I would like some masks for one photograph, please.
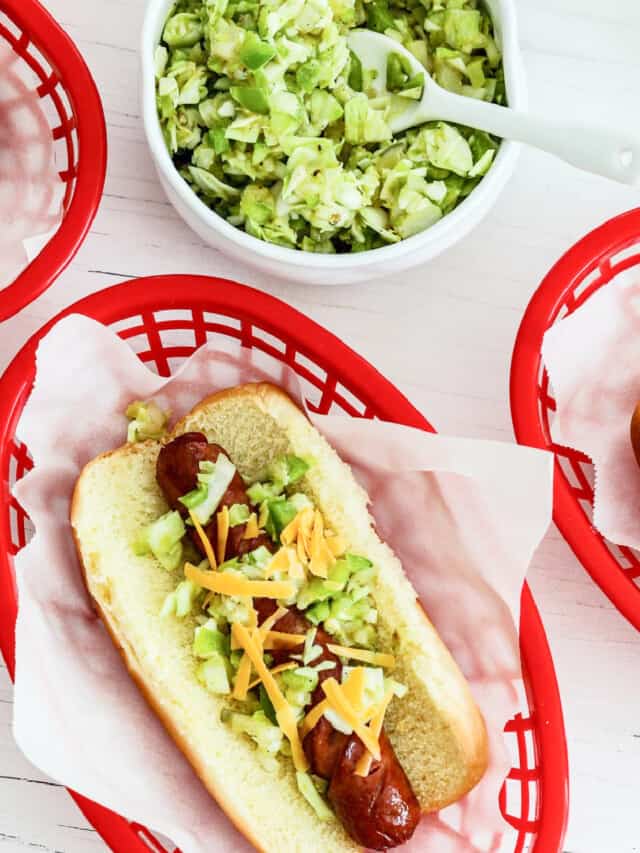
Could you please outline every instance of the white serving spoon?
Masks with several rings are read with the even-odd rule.
[[[411,64],[412,72],[424,74],[424,92],[421,100],[413,102],[406,98],[407,108],[391,116],[389,123],[394,134],[428,121],[440,120],[453,122],[486,131],[499,137],[520,141],[549,152],[583,170],[604,176],[625,184],[640,185],[640,139],[625,132],[552,120],[518,111],[506,107],[451,93],[437,84],[413,54],[393,39],[373,31],[363,29],[352,31],[348,38],[350,48],[360,60],[365,70],[375,70],[377,74],[373,85],[377,93],[386,92],[386,71],[388,53],[402,54]]]

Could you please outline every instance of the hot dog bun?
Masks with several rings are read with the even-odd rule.
[[[205,785],[240,830],[258,849],[268,851],[349,851],[358,849],[337,820],[321,822],[297,790],[292,763],[284,760],[279,775],[264,770],[256,760],[252,744],[218,719],[227,700],[210,694],[197,682],[191,649],[194,621],[161,620],[158,614],[166,595],[174,589],[180,574],[163,571],[153,557],[134,556],[130,545],[141,527],[168,510],[155,478],[155,465],[161,442],[146,441],[103,454],[85,467],[77,483],[71,507],[71,521],[88,591],[135,681]],[[431,812],[459,799],[478,782],[487,766],[488,750],[485,724],[462,674],[422,610],[397,558],[376,534],[368,510],[368,498],[346,465],[285,393],[273,385],[257,384],[230,389],[206,399],[177,424],[167,441],[184,432],[197,431],[223,447],[245,479],[258,479],[267,461],[287,452],[315,459],[301,485],[321,511],[330,526],[347,540],[352,551],[368,556],[380,570],[373,594],[380,612],[381,632],[400,662],[393,674],[410,688],[407,696],[392,705],[384,725],[424,811]]]

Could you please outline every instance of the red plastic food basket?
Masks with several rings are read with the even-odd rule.
[[[555,456],[554,501],[554,521],[586,570],[623,615],[640,631],[640,556],[629,548],[615,545],[604,538],[591,524],[594,499],[592,461],[580,452],[555,444],[551,436],[551,426],[555,404],[547,373],[542,362],[541,350],[544,334],[550,326],[572,313],[621,271],[640,265],[640,207],[609,221],[586,236],[565,254],[550,271],[534,295],[524,315],[515,344],[511,372],[511,407],[515,434],[520,443],[553,451]]]
[[[309,406],[319,413],[333,412],[397,422],[428,431],[434,429],[392,384],[338,339],[305,316],[268,295],[228,281],[194,276],[163,276],[123,283],[90,296],[67,308],[32,337],[8,367],[0,383],[0,644],[11,675],[14,670],[14,628],[17,610],[13,557],[25,545],[31,524],[11,493],[12,485],[32,467],[27,447],[16,438],[16,428],[34,380],[36,348],[41,337],[61,318],[71,313],[84,314],[112,327],[135,350],[142,361],[166,377],[207,339],[225,337],[240,341],[244,347],[260,349],[292,367],[306,383]],[[506,726],[514,763],[500,796],[500,806],[505,820],[517,830],[515,852],[558,853],[561,849],[568,809],[568,767],[562,712],[554,669],[545,634],[529,588],[525,585],[522,596],[520,643],[528,703]],[[112,849],[121,853],[143,853],[173,850],[147,830],[72,792],[78,805]],[[486,853],[499,849],[495,840]]]
[[[59,177],[64,184],[63,219],[56,232],[42,251],[10,286],[0,290],[0,321],[6,320],[35,299],[52,284],[77,252],[93,220],[99,204],[105,180],[107,149],[105,120],[98,92],[85,62],[72,41],[37,0],[3,0],[0,4],[0,47],[9,47],[29,69],[27,73],[41,101],[42,110],[51,128]]]

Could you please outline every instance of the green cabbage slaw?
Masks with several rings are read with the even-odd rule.
[[[254,743],[256,759],[265,770],[279,773],[279,759],[291,757],[291,746],[278,722],[276,712],[264,684],[249,683],[244,698],[235,697],[234,688],[244,652],[232,646],[232,624],[252,625],[253,599],[209,592],[185,578],[166,596],[159,615],[163,619],[190,619],[194,629],[191,649],[195,677],[205,690],[228,701],[220,711],[220,718],[235,733],[249,738]],[[320,626],[339,644],[358,647],[366,651],[376,651],[381,641],[377,628],[378,614],[373,593],[378,570],[368,558],[347,551],[335,559],[325,578],[305,573],[300,578],[287,577],[296,589],[291,599],[277,602],[287,607],[294,606],[304,613],[310,624],[301,643],[291,649],[284,669],[273,669],[273,678],[299,726],[309,711],[323,671],[336,670],[336,660],[322,660],[323,648],[316,640]],[[309,497],[295,489],[315,461],[289,454],[276,458],[265,469],[262,478],[247,489],[250,505],[233,504],[229,511],[229,523],[245,524],[251,512],[258,516],[278,549],[283,529],[302,510],[315,507]],[[170,511],[143,528],[132,547],[137,555],[153,553],[165,568],[174,571],[183,567],[186,556],[180,543],[187,530],[178,511]],[[401,700],[408,690],[379,665],[352,661],[335,650],[341,660],[342,672],[333,674],[345,684],[356,667],[363,668],[363,706],[378,707],[390,692]],[[266,568],[276,552],[262,545],[247,553],[227,560],[219,565],[216,571],[240,573],[250,580],[264,579]],[[296,772],[297,789],[322,821],[334,818],[326,799],[327,781],[307,772]],[[222,452],[215,463],[200,462],[199,487],[178,500],[192,508],[206,506],[212,492],[218,493],[215,468],[222,462],[223,469],[232,464]],[[349,736],[353,731],[351,724],[332,708],[323,712],[333,728]],[[286,572],[278,569],[269,575],[275,581],[285,580]],[[263,663],[270,669],[274,663],[273,655],[263,651]],[[197,565],[203,572],[211,568],[207,558]],[[200,494],[202,485],[207,485],[209,492]]]
[[[499,142],[486,133],[442,122],[431,122],[393,137],[386,119],[398,100],[421,97],[422,80],[412,76],[399,55],[390,54],[388,65],[389,96],[373,97],[372,76],[347,47],[348,30],[361,26],[389,35],[411,51],[440,85],[456,93],[498,103],[506,102],[503,67],[490,16],[478,0],[178,0],[169,15],[155,56],[158,112],[165,141],[179,173],[210,208],[233,225],[258,238],[285,247],[324,253],[358,252],[389,245],[423,231],[456,207],[478,184],[493,162]]]

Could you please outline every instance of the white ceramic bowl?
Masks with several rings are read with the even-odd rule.
[[[234,227],[206,206],[179,175],[165,146],[156,110],[154,66],[154,53],[173,0],[148,0],[142,32],[142,108],[147,139],[161,182],[169,199],[181,216],[205,242],[233,257],[257,268],[300,283],[323,285],[349,284],[382,277],[393,277],[403,270],[425,262],[441,253],[470,232],[490,210],[514,169],[519,151],[518,143],[503,141],[492,166],[477,188],[456,208],[427,230],[393,245],[360,253],[331,255],[306,252],[282,247],[262,241]],[[517,33],[516,0],[486,0],[494,21],[498,41],[503,51],[506,86],[509,104],[516,109],[526,109],[526,86]]]

